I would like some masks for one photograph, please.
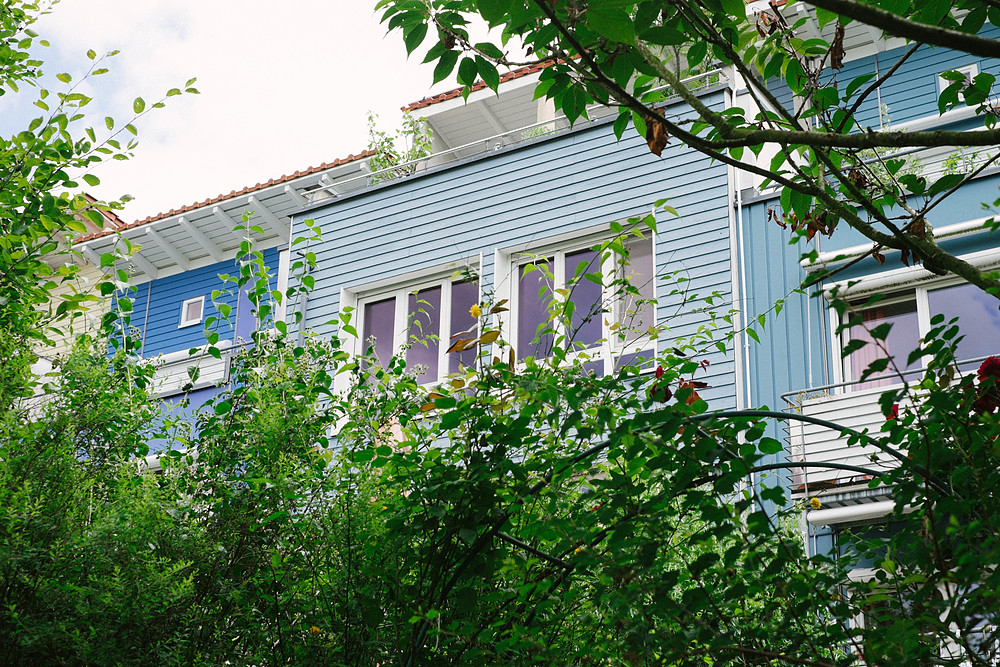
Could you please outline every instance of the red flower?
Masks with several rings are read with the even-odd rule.
[[[994,356],[990,356],[983,361],[978,371],[978,378],[981,383],[988,378],[1000,379],[1000,358]]]
[[[1000,406],[1000,358],[991,355],[982,363],[978,371],[979,388],[979,395],[973,405],[973,409],[979,413],[994,413]]]

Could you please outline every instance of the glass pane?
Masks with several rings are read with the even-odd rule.
[[[601,275],[601,257],[599,252],[590,249],[567,254],[565,257],[566,287],[571,290],[569,297],[574,306],[568,334],[568,348],[572,349],[576,343],[582,343],[588,347],[593,345],[603,338],[603,329],[602,325],[603,311],[602,285],[585,277],[587,273]]]
[[[635,366],[644,371],[652,370],[653,353],[650,351],[641,351],[623,355],[615,358],[614,369],[617,371],[627,366]]]
[[[422,366],[418,375],[421,382],[437,381],[438,375],[438,358],[440,347],[440,323],[441,287],[432,287],[408,296],[408,313],[409,325],[407,342],[409,346],[406,353],[407,368],[413,371]]]
[[[385,369],[393,352],[393,340],[395,305],[395,299],[392,298],[368,304],[364,308],[362,340],[366,352],[374,337],[374,351],[380,365]]]
[[[958,316],[962,339],[958,344],[955,358],[959,361],[989,356],[1000,352],[1000,312],[995,298],[968,283],[935,290],[928,292],[930,315],[943,314],[946,322]],[[977,367],[978,363],[972,363],[960,365],[964,372]]]
[[[550,283],[551,260],[539,260],[530,264],[519,267],[517,314],[517,346],[518,360],[529,357],[544,358],[551,352],[555,336],[551,332],[535,339],[540,327],[549,328],[548,305],[553,297],[552,287]]]
[[[193,322],[201,319],[201,313],[203,304],[203,300],[196,300],[188,303],[186,307],[186,312],[184,318],[186,322]]]
[[[860,386],[866,388],[889,385],[895,383],[897,372],[920,367],[919,359],[912,364],[906,365],[908,354],[919,346],[919,329],[915,301],[905,302],[881,306],[861,311],[862,323],[849,329],[848,340],[861,340],[868,344],[852,353],[848,360],[851,378],[856,380],[860,378],[866,368],[875,360],[889,356],[893,357],[895,366],[892,361],[885,371],[875,374],[869,377],[883,379],[867,381]],[[874,341],[868,332],[875,327],[887,322],[893,325],[885,341]]]
[[[631,287],[638,291],[638,295],[629,291],[619,302],[618,322],[624,326],[627,344],[648,338],[650,329],[655,323],[655,305],[651,302],[655,297],[655,266],[652,239],[631,237],[625,245],[629,252],[628,264],[619,265],[616,275],[621,279],[626,279]],[[617,261],[624,261],[624,258],[616,257]],[[625,286],[618,286],[617,290],[623,290]]]
[[[479,290],[478,282],[454,282],[452,286],[451,321],[450,337],[460,332],[474,329],[478,323],[478,319],[472,316],[469,309],[478,302]],[[459,353],[450,353],[448,363],[449,373],[458,372],[460,364],[466,368],[474,368],[478,348],[475,346]],[[458,339],[449,337],[448,347]]]

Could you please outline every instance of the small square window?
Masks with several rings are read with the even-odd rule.
[[[964,77],[964,87],[970,86],[974,79],[979,74],[977,64],[973,63],[965,66],[957,67],[947,71],[956,72]],[[940,74],[938,76],[938,94],[942,93],[947,88],[955,82],[945,78]]]
[[[185,300],[182,304],[179,328],[195,325],[200,323],[203,319],[204,303],[204,296],[200,296],[195,298]]]

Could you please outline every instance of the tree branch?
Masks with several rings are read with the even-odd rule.
[[[1000,58],[1000,43],[995,40],[950,29],[916,22],[879,8],[854,0],[805,0],[807,4],[833,12],[883,30],[888,34],[901,37],[922,43],[961,51],[984,58]]]

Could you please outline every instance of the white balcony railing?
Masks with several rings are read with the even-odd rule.
[[[387,168],[328,184],[322,185],[306,193],[310,204],[315,204],[335,197],[362,191],[379,184],[421,173],[434,168],[510,148],[542,138],[568,131],[572,127],[564,114],[556,117],[459,146],[442,150],[414,160],[397,164]],[[725,81],[723,70],[712,70],[707,72],[686,78],[685,82],[691,90],[701,90]],[[587,109],[588,117],[579,119],[574,123],[577,127],[607,119],[618,114],[618,108],[593,105]],[[670,86],[661,86],[648,92],[662,92],[666,98],[672,97]]]
[[[220,341],[216,346],[221,352],[221,358],[218,359],[206,353],[207,346],[202,346],[199,352],[193,355],[186,350],[159,356],[153,361],[156,365],[153,377],[153,391],[156,396],[167,397],[179,393],[185,385],[191,384],[191,374],[188,369],[198,368],[197,379],[193,384],[194,388],[213,386],[228,380],[229,363],[234,349],[229,341]]]
[[[886,421],[879,403],[880,396],[892,387],[885,386],[851,391],[851,385],[829,385],[783,396],[792,410],[806,416],[826,421],[859,432],[877,435]],[[838,430],[812,423],[792,421],[787,425],[791,461],[824,462],[857,466],[877,470],[889,470],[897,464],[897,460],[875,446],[861,442],[849,445],[849,437]],[[803,467],[792,471],[792,488],[794,492],[809,495],[829,488],[867,484],[872,477],[855,471],[817,467]]]

